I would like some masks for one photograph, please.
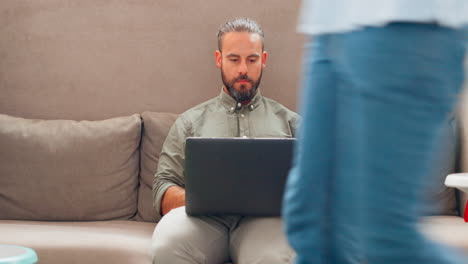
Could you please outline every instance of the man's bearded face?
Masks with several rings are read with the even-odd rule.
[[[266,66],[267,54],[263,49],[263,39],[258,34],[245,32],[228,32],[223,36],[221,50],[216,50],[216,65],[221,71],[221,75],[223,83],[227,91],[236,101],[241,102],[249,101],[256,95],[262,76],[263,68]]]
[[[262,71],[260,72],[260,76],[256,79],[252,79],[246,74],[240,76],[232,79],[228,80],[222,66],[221,68],[222,82],[230,94],[235,100],[239,102],[250,101],[255,95],[262,78]]]

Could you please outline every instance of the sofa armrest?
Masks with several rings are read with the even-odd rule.
[[[450,174],[446,177],[445,182],[446,186],[455,188],[459,190],[458,194],[459,200],[459,211],[461,216],[465,215],[464,214],[468,199],[468,173],[453,173],[455,174]]]

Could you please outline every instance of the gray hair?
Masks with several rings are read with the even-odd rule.
[[[264,47],[264,33],[259,24],[255,21],[251,19],[247,18],[235,18],[235,19],[228,21],[222,25],[220,27],[217,34],[218,42],[218,48],[221,52],[222,46],[222,41],[223,37],[226,33],[233,32],[246,32],[259,35],[262,41],[262,51]]]

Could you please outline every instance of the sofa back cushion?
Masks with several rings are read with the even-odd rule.
[[[140,183],[138,199],[138,212],[136,220],[155,222],[159,220],[153,206],[152,188],[154,176],[156,171],[162,146],[168,133],[170,128],[177,118],[177,114],[149,112],[142,113],[143,124],[143,128],[141,148],[141,156],[140,165],[141,169],[140,176]]]
[[[141,132],[141,120],[139,114],[99,121],[43,120],[24,119],[0,114],[0,219],[43,220],[93,220],[128,219],[134,216],[136,212],[139,163],[139,147]]]

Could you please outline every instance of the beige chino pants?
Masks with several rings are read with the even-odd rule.
[[[183,206],[172,210],[162,218],[155,228],[152,241],[152,247],[153,264],[220,264],[231,261],[235,264],[286,264],[293,263],[294,253],[287,243],[283,231],[281,219],[277,217],[258,218],[229,216],[223,217],[192,217],[187,215]]]

